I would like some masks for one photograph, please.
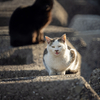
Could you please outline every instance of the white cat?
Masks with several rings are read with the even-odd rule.
[[[52,38],[45,36],[47,43],[47,47],[44,51],[43,58],[43,62],[46,69],[50,76],[51,75],[65,75],[66,73],[66,71],[75,72],[77,72],[78,68],[78,64],[79,64],[77,53],[75,49],[72,49],[67,45],[66,40],[66,36],[65,33],[62,37],[58,38]]]

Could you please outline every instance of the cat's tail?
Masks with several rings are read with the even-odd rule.
[[[73,56],[72,60],[74,57],[74,60],[71,65],[70,67],[70,71],[74,73],[78,72],[79,64],[78,54],[76,50],[74,49],[70,49],[71,52],[73,52]]]

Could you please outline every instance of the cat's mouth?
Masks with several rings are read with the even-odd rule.
[[[58,55],[59,53],[57,50],[55,54]]]

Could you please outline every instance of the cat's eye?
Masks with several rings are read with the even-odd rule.
[[[57,46],[60,47],[62,46]]]
[[[55,46],[52,46],[52,48],[55,48]]]

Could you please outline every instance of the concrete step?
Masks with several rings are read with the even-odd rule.
[[[48,74],[45,69],[45,66],[44,68],[43,64],[40,66],[36,65],[36,63],[32,63],[34,64],[22,65],[12,65],[14,66],[10,65],[4,66],[0,66],[0,82],[5,81],[9,81],[16,80],[14,81],[20,80],[24,80],[31,79],[36,76],[47,76]]]
[[[83,39],[86,43],[88,46],[90,42],[96,38],[98,38],[99,40],[100,36],[100,30],[89,30],[87,31],[81,31],[77,32],[76,37],[80,37],[83,38]]]
[[[46,70],[45,69],[44,65],[42,63],[41,66],[39,66],[35,63],[32,64],[24,65],[15,65],[11,66],[13,65],[0,66],[0,82],[4,82],[5,81],[6,82],[11,81],[24,80],[33,79],[33,77],[42,76],[48,76],[48,74]],[[72,78],[73,77],[80,76],[80,70],[79,68],[79,72],[78,72],[75,74],[66,74],[66,76]]]
[[[71,28],[58,26],[50,25],[44,29],[44,34],[47,35],[54,37],[55,36],[60,36],[64,33],[66,33],[68,37],[78,37],[83,38],[86,43],[88,43],[87,40],[88,40],[87,37],[88,39],[91,35],[92,39],[94,37],[95,38],[100,37],[100,30],[94,30],[82,31],[78,31]],[[1,27],[0,28],[0,36],[8,36],[9,35],[9,31],[8,26],[3,26]],[[89,41],[91,41],[90,39]]]
[[[11,16],[13,12],[14,11],[9,11],[9,7],[8,10],[4,9],[1,8],[0,11],[0,26],[8,26],[9,25],[9,21]],[[12,7],[12,9],[13,9],[13,8]]]
[[[17,1],[19,0],[8,0],[4,2],[0,2],[0,9],[6,9],[7,7],[11,8],[18,7],[22,5],[32,5],[33,4],[35,0],[27,0],[29,1],[26,0],[22,1],[24,0]],[[9,9],[8,8],[8,10],[9,10]]]
[[[33,45],[18,47],[14,48],[10,46],[10,38],[8,32],[8,27],[1,27],[0,36],[0,58],[1,74],[1,78],[7,78],[7,76],[9,76],[8,78],[14,78],[16,76],[25,77],[28,75],[25,73],[29,73],[29,77],[30,76],[32,75],[30,74],[32,70],[31,69],[28,71],[23,69],[23,67],[24,65],[31,66],[30,68],[33,68],[34,70],[33,66],[36,66],[43,67],[42,59],[43,55],[44,48],[46,47],[46,43],[44,44]],[[68,28],[62,27],[52,26],[48,26],[45,30],[45,35],[52,37],[57,37],[61,36],[65,31],[68,36],[72,36],[74,34],[73,30]],[[78,71],[77,75],[80,75],[81,59],[81,57],[79,53],[78,53],[80,61],[79,71]],[[71,48],[74,48],[70,43],[68,40],[67,43]],[[17,67],[20,66],[20,69],[16,70],[15,66],[16,67]],[[5,70],[6,66],[7,67],[7,65],[9,70]],[[33,64],[32,66],[29,64]],[[8,73],[7,75],[5,74]],[[11,70],[10,68],[11,66]],[[21,68],[22,66],[22,70]],[[13,72],[12,70],[13,68]],[[23,76],[22,74],[23,72]],[[20,70],[22,71],[19,71]]]
[[[3,31],[8,31],[8,26],[1,26],[0,29],[0,33]]]
[[[42,62],[43,58],[42,60],[43,55],[43,51],[46,46],[46,42],[45,44],[32,45],[20,47],[15,48],[11,47],[10,46],[9,42],[9,36],[5,36],[1,36],[1,39],[3,39],[2,43],[0,43],[0,44],[2,48],[1,47],[0,60],[0,76],[1,80],[0,81],[9,81],[16,80],[14,81],[20,80],[24,80],[31,79],[35,76],[45,76],[49,74],[43,69],[45,69]],[[79,53],[78,53],[79,55],[80,65],[77,73],[75,74],[70,74],[67,76],[72,77],[73,77],[77,75],[78,76],[80,75],[81,61],[81,57]],[[68,40],[67,43],[71,48],[74,48],[70,43]],[[53,37],[55,35],[51,35]],[[49,34],[50,35],[49,33],[46,34]],[[6,37],[7,37],[8,37],[7,39]],[[2,44],[4,45],[1,45]]]
[[[29,73],[29,76],[31,76],[32,68],[34,69],[35,68],[36,70],[37,66],[39,67],[43,67],[43,53],[45,46],[46,48],[46,42],[45,44],[31,45],[30,46],[16,47],[17,48],[9,47],[9,46],[6,48],[4,49],[2,46],[1,50],[2,50],[0,54],[0,64],[1,78],[7,78],[8,75],[8,78],[12,78],[16,76],[25,77],[28,75],[25,73]],[[81,63],[81,57],[79,53],[78,54],[80,63],[79,66],[78,73],[72,75],[80,75]],[[72,48],[74,48],[70,43],[67,39],[67,44]],[[29,66],[29,71],[28,71],[25,69],[24,68],[25,65],[27,65],[26,67],[28,68]],[[8,47],[10,48],[8,50]],[[32,64],[34,65],[29,65]],[[18,68],[20,69],[15,69]],[[23,72],[23,76],[22,74]]]
[[[12,14],[13,10],[11,11],[0,11],[0,17],[10,17]]]
[[[46,45],[47,44],[39,44],[41,45],[36,45],[32,46],[34,45],[20,47],[16,48],[11,47],[7,45],[8,46],[4,48],[4,45],[2,46],[0,54],[0,65],[19,65],[30,64],[35,62],[39,65],[42,61],[43,51]]]
[[[27,50],[31,52],[31,54],[28,53],[28,55],[31,55],[32,54],[32,50],[34,47],[38,47],[34,45],[34,47],[31,46],[29,48],[27,46],[26,47],[24,46],[24,47],[20,47],[20,48],[14,48],[13,50],[12,47],[10,46],[10,37],[9,37],[9,33],[8,33],[9,31],[8,31],[8,27],[0,27],[0,54],[2,54],[3,52],[6,52],[5,55],[6,55],[6,57],[9,57],[7,56],[8,54],[7,53],[8,50],[9,52],[13,52],[15,56],[15,53],[16,53],[16,55],[18,55],[18,53],[21,54],[21,53],[18,52],[18,53],[16,53],[18,51],[22,52],[22,51],[27,51]],[[52,25],[49,26],[44,30],[44,35],[50,36],[50,37],[60,37],[63,33],[66,33],[67,36],[69,37],[74,36],[75,34],[73,29],[67,28],[66,27],[60,27],[60,26],[52,26]],[[45,48],[46,45],[42,45]],[[22,49],[22,48],[24,48]],[[41,45],[40,45],[41,46]],[[21,49],[20,48],[21,48]],[[14,52],[15,52],[15,53]],[[25,54],[24,54],[25,55]],[[27,55],[26,55],[27,56]],[[26,58],[26,57],[25,58]]]
[[[60,100],[100,100],[99,96],[98,96],[88,83],[84,80],[84,78],[80,76],[72,77],[71,78],[65,75],[66,76],[60,75],[56,75],[58,76],[37,76],[33,77],[33,79],[26,80],[12,81],[4,82],[0,82],[0,99],[3,100],[3,99],[6,100],[34,100],[57,100],[55,99]]]
[[[66,34],[68,37],[73,36],[75,35],[74,30],[70,28],[63,27],[50,25],[44,30],[44,35],[46,35],[52,37],[60,37],[63,33],[67,33]],[[1,53],[10,49],[11,48],[10,45],[10,40],[8,27],[7,26],[5,27],[0,27],[0,47],[1,47],[0,51]]]
[[[4,52],[9,50],[11,48],[10,45],[10,37],[8,36],[0,36],[0,54]]]
[[[85,79],[88,83],[89,81],[89,79],[93,70],[97,68],[100,68],[99,59],[99,53],[100,49],[99,51],[100,43],[100,30],[90,30],[86,31],[82,31],[76,32],[76,37],[73,37],[70,39],[69,40],[81,55],[82,57],[81,73],[81,74]]]
[[[100,97],[100,68],[94,70],[93,71],[89,80],[89,83],[91,86],[96,92]]]
[[[76,31],[70,28],[58,26],[50,25],[44,29],[44,35],[47,35],[52,37],[57,36],[58,37],[62,35],[63,33],[67,33],[65,34],[70,37],[70,36],[74,36],[76,33],[74,32]],[[3,26],[1,27],[0,28],[0,36],[8,36],[9,35],[9,31],[8,26]]]
[[[74,83],[72,82],[75,82],[75,85],[79,84],[75,81],[80,81],[79,79],[74,79],[79,76],[80,76],[81,61],[81,57],[79,53],[78,54],[80,62],[78,72],[75,74],[67,74],[64,76],[48,76],[48,73],[46,72],[42,62],[43,52],[44,49],[46,45],[46,43],[44,44],[33,45],[20,47],[14,48],[10,47],[10,45],[8,41],[10,40],[9,35],[5,36],[1,35],[1,39],[0,40],[3,39],[0,45],[2,44],[1,48],[0,57],[0,99],[3,100],[1,99],[9,100],[7,99],[13,100],[11,99],[18,100],[24,99],[27,100],[27,99],[32,100],[33,98],[36,100],[42,99],[47,100],[57,98],[55,99],[59,98],[59,100],[61,100],[65,98],[70,99],[68,98],[73,98],[73,96],[77,96],[77,98],[80,98],[81,92],[84,85],[76,86],[73,90],[69,88],[69,84],[73,83],[72,85],[74,85]],[[46,36],[46,34],[52,37],[58,36],[63,34],[62,29],[60,32],[62,33],[57,34],[58,28],[55,29],[53,25],[52,28],[51,26],[52,32],[56,31],[55,35],[53,34],[47,29],[46,30],[47,33],[45,33]],[[94,92],[91,94],[91,90],[89,91],[90,95],[96,95],[95,97],[93,96],[91,97],[93,98],[97,98],[97,100],[98,100],[98,98],[97,94]],[[70,43],[67,39],[67,44],[72,48],[74,48]],[[72,92],[77,91],[76,95]],[[3,47],[4,43],[6,46]],[[59,93],[55,91],[60,91]],[[59,86],[59,88],[57,87],[55,86]],[[78,92],[77,90],[79,88]],[[12,88],[13,86],[13,89],[10,88]],[[11,86],[12,83],[12,87]],[[23,87],[24,85],[24,89]],[[65,87],[66,85],[67,87]],[[80,82],[79,83],[80,85]],[[83,99],[83,96],[82,97]]]
[[[45,29],[45,33],[44,34],[51,37],[54,37],[61,36],[65,31],[67,35],[69,39],[69,40],[74,47],[76,48],[79,53],[81,53],[82,57],[81,71],[81,75],[87,80],[85,81],[89,81],[90,76],[93,70],[94,70],[94,65],[96,69],[97,67],[97,66],[95,62],[95,60],[98,61],[95,59],[94,58],[92,64],[90,67],[91,60],[88,60],[92,58],[91,55],[92,54],[94,53],[89,54],[91,46],[90,43],[93,42],[91,41],[96,39],[94,38],[97,38],[99,43],[100,33],[99,35],[100,31],[100,30],[94,30],[86,31],[82,31],[78,32],[73,30],[73,29],[63,27],[53,26],[49,25],[51,26],[49,26]],[[0,45],[2,48],[1,50],[0,48],[1,53],[6,52],[5,54],[7,54],[7,51],[11,49],[10,45],[9,40],[7,40],[8,38],[7,39],[5,38],[10,36],[7,36],[8,34],[8,27],[2,27],[0,32],[1,36],[0,41],[2,40],[2,43],[1,41]],[[26,49],[23,48],[22,51],[21,49],[16,50],[18,49],[15,50],[15,51],[20,52],[19,55],[21,54],[21,51],[26,52],[29,51],[25,57],[26,60],[28,54],[29,55],[30,55],[31,58],[31,59],[35,57],[33,56],[31,56],[32,54],[32,50],[35,51],[32,48],[31,46],[29,50],[28,48]],[[9,60],[6,61],[7,60],[2,59],[3,62],[7,62],[7,61],[9,62]],[[94,41],[95,45],[94,43],[95,48],[96,48],[97,43]],[[13,58],[12,56],[15,55],[15,54],[16,52],[10,57],[11,60]],[[19,63],[13,62],[12,65],[14,63],[17,64],[21,64]],[[95,57],[99,59],[99,56],[97,55],[96,56],[98,57]],[[18,61],[16,57],[16,56],[14,58],[15,59]],[[43,47],[44,49],[46,45],[44,45]],[[31,61],[30,59],[31,63],[33,63],[32,59]],[[6,56],[8,59],[9,59],[10,58],[9,57]],[[26,63],[21,63],[23,64],[27,63],[25,62]],[[4,57],[4,56],[2,57],[3,59]],[[23,57],[22,60],[23,62]],[[8,63],[9,64],[10,64],[12,63]],[[5,29],[5,33],[4,31]],[[5,36],[3,36],[4,34]],[[25,53],[23,54],[25,55]],[[35,48],[35,45],[34,46]],[[97,52],[98,54],[98,51]],[[42,56],[42,53],[41,54]]]

